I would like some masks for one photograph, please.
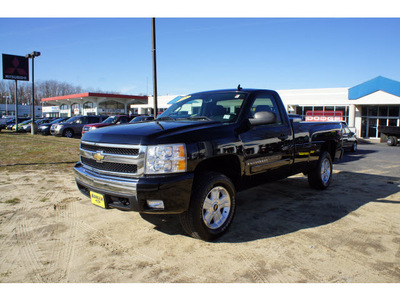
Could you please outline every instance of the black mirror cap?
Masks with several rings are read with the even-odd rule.
[[[254,126],[259,125],[266,125],[275,123],[277,118],[276,119],[276,115],[272,112],[266,111],[260,111],[255,113],[254,118],[250,118],[249,120],[250,124]]]

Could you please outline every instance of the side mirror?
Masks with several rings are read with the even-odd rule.
[[[260,111],[255,113],[254,118],[250,118],[249,120],[250,124],[254,126],[259,125],[265,125],[272,124],[276,122],[276,116],[273,112],[265,111]]]

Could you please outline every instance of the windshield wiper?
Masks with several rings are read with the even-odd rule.
[[[183,119],[194,120],[202,120],[213,121],[213,120],[206,116],[193,116],[189,117]]]
[[[157,121],[161,121],[170,120],[174,120],[176,119],[168,116],[166,117],[160,117],[154,120]]]

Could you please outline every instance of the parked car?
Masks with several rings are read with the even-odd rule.
[[[132,119],[129,123],[133,123],[142,122],[154,120],[154,116],[150,115],[151,116],[138,116]]]
[[[127,123],[135,116],[123,115],[117,115],[115,116],[111,116],[107,118],[107,119],[100,123],[96,123],[92,124],[84,125],[82,131],[82,135],[91,130],[109,126]]]
[[[8,124],[16,120],[15,119],[14,117],[3,117],[1,118],[0,119],[0,130],[3,129],[5,129]]]
[[[41,126],[39,125],[49,123],[53,120],[51,119],[43,118],[45,119],[35,119],[35,123],[37,126]],[[31,127],[32,123],[30,119],[29,121],[30,121],[29,123],[22,126],[21,127],[19,130],[19,131],[24,132],[29,132],[31,131]]]
[[[15,122],[14,124],[11,129],[11,130],[16,131],[20,131],[21,127],[25,125],[30,123],[33,120],[29,119],[28,120],[21,122],[18,123],[18,128],[17,130]]]
[[[84,125],[89,124],[98,123],[103,121],[109,117],[107,116],[94,115],[96,116],[76,116],[71,118],[64,122],[52,125],[50,130],[51,134],[57,136],[61,136],[71,138],[75,136],[80,136]]]
[[[50,129],[53,124],[57,124],[67,120],[70,119],[67,117],[62,117],[64,118],[59,118],[54,120],[49,123],[45,123],[38,126],[38,133],[42,134],[43,135],[50,135]]]
[[[346,122],[341,122],[342,126],[342,130],[343,148],[352,152],[356,152],[357,151],[358,141],[355,133],[350,130]]]
[[[15,124],[15,117],[4,117],[0,119],[0,132],[1,130],[2,129],[6,129],[11,130],[12,128]],[[18,123],[21,123],[29,119],[30,118],[18,117]]]

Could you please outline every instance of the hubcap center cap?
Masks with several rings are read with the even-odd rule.
[[[213,210],[216,211],[218,210],[218,205],[216,202],[213,206]]]

